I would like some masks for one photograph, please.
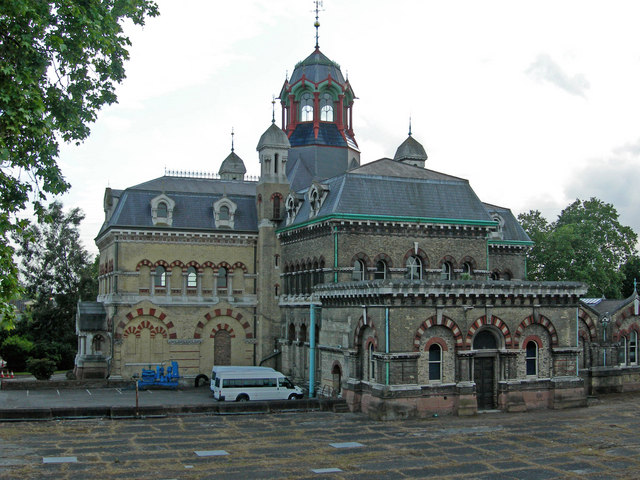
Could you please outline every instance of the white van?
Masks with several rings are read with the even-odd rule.
[[[274,370],[270,371],[237,371],[230,370],[217,372],[213,389],[213,396],[216,400],[225,401],[271,400],[286,399],[294,399],[303,398],[303,392],[300,387],[295,386],[285,375]]]
[[[274,368],[269,367],[253,366],[243,366],[221,365],[214,365],[212,368],[210,383],[210,389],[213,393],[214,390],[215,380],[220,373],[227,372],[236,372],[241,373],[254,372],[258,374],[271,373],[275,372]]]

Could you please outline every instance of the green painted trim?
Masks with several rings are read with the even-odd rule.
[[[374,221],[424,223],[443,224],[453,224],[473,226],[496,226],[498,222],[492,221],[455,219],[443,218],[436,218],[414,217],[405,216],[399,217],[395,216],[348,214],[333,214],[315,218],[299,224],[293,225],[277,230],[276,233],[282,233],[299,228],[318,223],[331,220],[351,220]]]
[[[518,246],[516,245],[525,246],[533,246],[534,242],[530,241],[526,241],[506,240],[494,240],[488,239],[488,243],[494,245],[511,245]]]

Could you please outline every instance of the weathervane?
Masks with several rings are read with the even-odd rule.
[[[319,18],[319,13],[320,9],[323,5],[323,1],[321,0],[316,0],[314,1],[315,5],[315,21],[314,25],[316,30],[316,43],[315,48],[319,50],[319,25],[320,27]]]
[[[234,129],[232,126],[231,137],[231,152],[234,152]]]
[[[275,95],[272,95],[272,123],[275,123]]]
[[[411,115],[409,118],[409,130],[408,135],[411,136],[412,134]]]

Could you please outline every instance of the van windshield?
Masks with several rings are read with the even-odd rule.
[[[295,388],[291,381],[287,378],[282,378],[284,379],[280,379],[280,386],[289,389],[293,389]]]

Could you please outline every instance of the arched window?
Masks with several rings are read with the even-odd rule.
[[[406,277],[413,280],[422,279],[422,263],[420,258],[416,256],[412,256],[407,259],[406,266],[407,270]]]
[[[157,204],[156,216],[159,218],[167,218],[168,214],[168,208],[166,203],[165,202],[161,202]]]
[[[230,216],[230,211],[228,207],[226,206],[221,206],[219,212],[219,220],[229,220]]]
[[[369,375],[369,379],[373,381],[375,380],[375,363],[373,355],[374,351],[375,351],[373,343],[370,343],[368,349],[368,357]]]
[[[375,279],[378,280],[382,280],[386,279],[387,275],[387,265],[384,260],[379,260],[376,264]]]
[[[313,121],[313,98],[311,94],[307,93],[302,96],[300,104],[301,106],[301,122],[308,122]]]
[[[441,279],[444,280],[451,280],[452,272],[452,267],[450,263],[448,262],[443,262],[441,268]]]
[[[352,275],[352,280],[355,281],[363,281],[365,278],[365,266],[363,261],[361,260],[356,260],[354,263]]]
[[[273,199],[273,220],[280,220],[281,218],[281,213],[280,198],[277,194]]]
[[[292,322],[290,325],[289,323],[287,339],[289,343],[290,343],[296,340],[295,333],[295,326]]]
[[[509,281],[512,279],[512,276],[510,272],[506,271],[502,274],[502,280]]]
[[[155,270],[155,286],[158,287],[165,287],[166,285],[166,269],[162,266],[157,266]]]
[[[473,268],[470,262],[464,262],[462,265],[462,270],[463,278],[467,278],[471,276],[473,273]]]
[[[197,273],[196,268],[192,266],[188,268],[187,273],[187,287],[189,288],[193,288],[197,287]]]
[[[305,342],[307,341],[307,328],[305,324],[302,324],[300,328],[300,330],[299,341],[304,343]]]
[[[490,273],[490,279],[493,280],[499,280],[499,272],[495,271],[494,271]]]
[[[531,376],[537,375],[538,353],[538,347],[537,343],[533,341],[529,341],[526,346],[526,354],[525,358],[526,362],[526,375]]]
[[[228,274],[227,269],[224,267],[220,267],[218,271],[217,280],[217,286],[219,289],[223,289],[227,288],[227,284]]]
[[[436,342],[429,347],[429,380],[437,381],[441,380],[442,375],[441,365],[442,367],[442,350],[440,346]]]
[[[627,351],[628,343],[627,338],[623,336],[621,339],[619,352],[618,354],[619,360],[619,364],[622,365],[626,365],[627,363]]]
[[[321,116],[320,121],[333,122],[333,100],[330,94],[325,93],[323,96],[321,102],[321,109],[320,114]]]
[[[629,337],[629,365],[636,365],[638,362],[638,335],[636,331],[632,330]]]

